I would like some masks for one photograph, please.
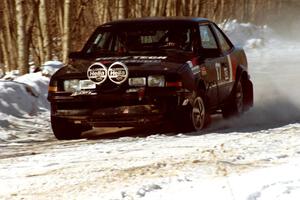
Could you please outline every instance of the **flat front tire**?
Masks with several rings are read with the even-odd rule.
[[[51,116],[51,124],[53,132],[55,136],[58,140],[63,140],[80,139],[81,135],[82,132],[91,129],[90,127],[82,126],[84,125],[79,125],[69,122],[65,119],[57,117]]]

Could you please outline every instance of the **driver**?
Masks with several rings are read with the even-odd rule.
[[[187,32],[185,31],[169,31],[167,41],[167,45],[171,47],[175,47],[179,48],[185,51],[188,46],[189,40],[188,42]]]

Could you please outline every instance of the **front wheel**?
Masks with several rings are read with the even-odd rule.
[[[203,99],[201,99],[203,98],[199,96],[197,97],[196,97],[193,103],[191,114],[192,116],[191,115],[193,126],[192,128],[196,131],[202,130],[204,128],[206,119],[206,111]]]
[[[204,95],[200,92],[193,100],[193,102],[185,108],[184,107],[184,111],[182,114],[182,121],[183,125],[181,130],[185,132],[194,131],[200,131],[205,128],[205,127],[208,123],[209,116],[207,110],[205,102]]]
[[[64,140],[79,139],[81,135],[82,132],[86,131],[91,129],[92,127],[81,125],[79,125],[69,122],[65,119],[57,117],[51,116],[51,124],[53,132],[55,136],[58,140]]]

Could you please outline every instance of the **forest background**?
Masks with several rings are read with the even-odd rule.
[[[300,27],[300,0],[2,0],[0,3],[0,71],[6,72],[18,69],[21,75],[29,72],[29,65],[41,66],[46,61],[55,59],[67,62],[69,52],[80,50],[87,39],[94,29],[99,25],[105,22],[118,19],[157,16],[184,16],[203,17],[208,18],[218,23],[228,20],[236,19],[240,22],[250,22],[259,25],[267,25],[279,32],[287,34],[290,37],[298,36]]]

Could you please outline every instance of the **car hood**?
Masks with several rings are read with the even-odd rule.
[[[130,76],[132,75],[136,76],[142,74],[158,74],[173,73],[177,73],[181,72],[183,67],[187,62],[192,60],[194,56],[192,53],[181,53],[183,52],[177,53],[176,52],[165,56],[153,56],[149,55],[145,56],[144,55],[128,56],[119,56],[88,58],[89,57],[83,58],[73,59],[69,64],[59,70],[53,77],[60,76],[69,76],[82,74],[86,75],[88,68],[95,63],[100,63],[104,65],[108,68],[115,62],[120,62],[126,65],[129,71]]]

